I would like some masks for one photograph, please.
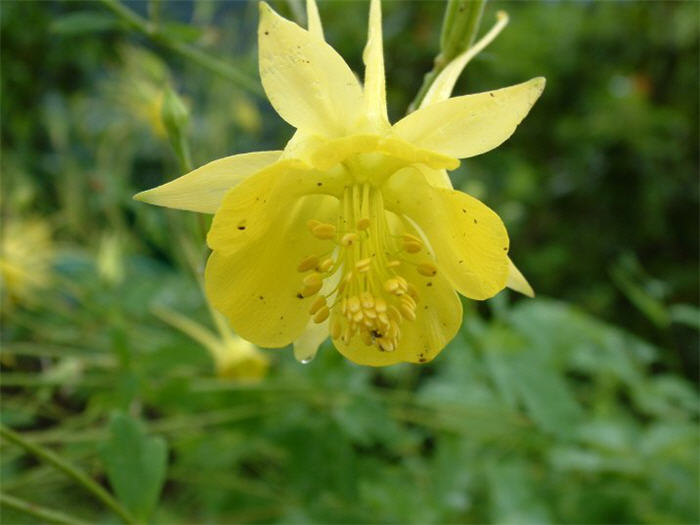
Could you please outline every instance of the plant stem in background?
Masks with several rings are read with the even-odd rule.
[[[153,24],[130,9],[117,0],[99,0],[104,5],[131,27],[161,46],[175,52],[206,69],[220,76],[229,80],[241,88],[257,96],[262,96],[262,89],[256,80],[241,72],[229,63],[195,47],[170,37]]]
[[[86,474],[63,459],[51,451],[28,441],[18,433],[1,424],[0,426],[0,436],[8,441],[21,447],[25,450],[39,459],[48,463],[65,474],[87,490],[122,518],[125,523],[132,524],[136,523],[134,519],[130,514],[113,496]]]
[[[434,81],[447,64],[455,57],[470,47],[474,41],[478,32],[483,11],[487,0],[449,0],[445,12],[440,40],[440,52],[435,59],[433,69],[425,75],[423,83],[416,96],[409,106],[409,113],[417,109]]]
[[[50,509],[6,494],[0,493],[0,504],[5,506],[25,513],[35,517],[44,522],[53,523],[63,525],[87,525],[87,522],[61,512]]]

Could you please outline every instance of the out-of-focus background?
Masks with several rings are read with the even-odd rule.
[[[698,523],[698,146],[699,10],[697,2],[492,2],[486,6],[481,33],[494,22],[497,9],[507,9],[512,21],[495,43],[469,65],[455,91],[460,94],[502,87],[543,74],[547,89],[513,137],[496,151],[465,161],[453,177],[454,185],[483,200],[500,214],[510,230],[513,257],[539,294],[531,300],[506,292],[485,303],[466,301],[464,327],[447,349],[428,365],[366,369],[346,361],[327,343],[309,364],[296,363],[290,349],[258,351],[235,339],[208,311],[199,283],[208,218],[133,202],[132,194],[174,178],[183,172],[161,117],[165,89],[178,93],[190,113],[184,136],[195,166],[232,153],[281,148],[292,132],[263,98],[256,71],[257,5],[253,2],[55,2],[2,2],[2,253],[2,460],[2,523],[147,521],[163,523]],[[385,2],[384,26],[390,115],[394,121],[404,114],[437,54],[443,2]],[[321,2],[327,38],[358,72],[366,34],[366,2]],[[301,1],[273,3],[285,16],[303,21]],[[96,482],[98,488],[69,476],[76,469]]]

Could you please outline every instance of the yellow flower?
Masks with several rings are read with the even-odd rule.
[[[365,75],[363,87],[341,57],[324,40],[316,5],[308,0],[308,31],[279,16],[263,2],[259,30],[259,62],[262,84],[274,109],[298,131],[282,151],[265,151],[222,158],[136,197],[152,204],[215,214],[207,239],[212,252],[205,273],[207,296],[241,336],[262,347],[283,347],[294,342],[296,357],[308,360],[329,333],[338,351],[356,363],[379,366],[402,362],[428,362],[455,336],[462,321],[462,306],[456,291],[471,299],[487,299],[508,286],[531,295],[530,287],[508,259],[509,239],[500,217],[480,201],[452,188],[446,170],[455,169],[461,160],[496,148],[510,136],[544,89],[544,78],[485,93],[449,98],[455,79],[471,56],[465,52],[446,68],[418,110],[392,125],[387,118],[380,5],[379,0],[371,1],[368,41],[364,51]]]
[[[52,272],[51,267],[54,255],[54,250],[50,228],[47,222],[39,218],[18,219],[11,217],[3,221],[0,248],[0,287],[8,301],[7,306],[11,306],[15,303],[31,304],[37,301],[37,293],[51,284]]]
[[[251,343],[239,337],[230,330],[217,312],[212,312],[219,334],[217,335],[198,323],[174,311],[164,307],[156,307],[153,311],[159,318],[188,335],[207,349],[215,365],[217,376],[221,378],[237,380],[241,382],[258,382],[266,375],[269,365],[269,360]]]

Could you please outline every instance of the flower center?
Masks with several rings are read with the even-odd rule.
[[[347,345],[357,335],[365,344],[387,352],[395,351],[400,340],[402,323],[414,321],[419,297],[416,288],[402,274],[413,266],[418,273],[427,277],[435,276],[437,269],[431,261],[415,262],[411,260],[425,251],[424,243],[405,226],[398,227],[403,233],[392,233],[380,190],[366,182],[345,187],[341,200],[337,225],[311,220],[308,224],[311,234],[320,239],[333,242],[333,247],[325,254],[308,256],[299,263],[298,270],[305,274],[301,296],[310,297],[319,294],[309,310],[314,322],[320,323],[331,317],[331,336]]]

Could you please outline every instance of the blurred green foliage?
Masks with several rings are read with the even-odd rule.
[[[52,245],[27,248],[55,254],[46,285],[30,299],[11,298],[5,289],[2,317],[2,420],[31,443],[50,448],[105,486],[138,519],[161,523],[563,523],[698,523],[698,115],[699,13],[695,2],[491,2],[482,20],[489,25],[497,8],[509,11],[511,26],[467,68],[457,94],[505,86],[541,74],[548,78],[544,95],[511,140],[496,151],[464,162],[452,181],[497,209],[511,232],[513,256],[540,296],[532,301],[503,294],[485,304],[465,303],[465,323],[459,335],[432,364],[376,370],[354,366],[327,345],[310,365],[297,364],[288,350],[264,352],[273,360],[267,378],[255,384],[220,378],[207,351],[154,315],[154,307],[165,306],[205,325],[212,325],[194,272],[203,262],[206,219],[135,203],[132,194],[177,176],[181,170],[161,119],[164,90],[178,92],[191,113],[187,137],[195,166],[234,152],[279,148],[292,132],[261,97],[187,58],[171,42],[204,50],[252,79],[256,77],[255,31],[258,12],[253,2],[128,2],[124,4],[153,21],[167,39],[149,38],[99,3],[5,2],[2,7],[2,224],[41,219],[52,232]],[[437,52],[444,4],[437,2],[386,2],[384,26],[390,116],[399,118],[414,97]],[[110,510],[62,473],[2,441],[2,493],[91,522],[116,522]],[[367,6],[360,2],[328,2],[320,5],[327,38],[359,72]],[[2,523],[34,523],[37,519],[4,501]],[[300,16],[298,1],[275,4],[287,16]]]

